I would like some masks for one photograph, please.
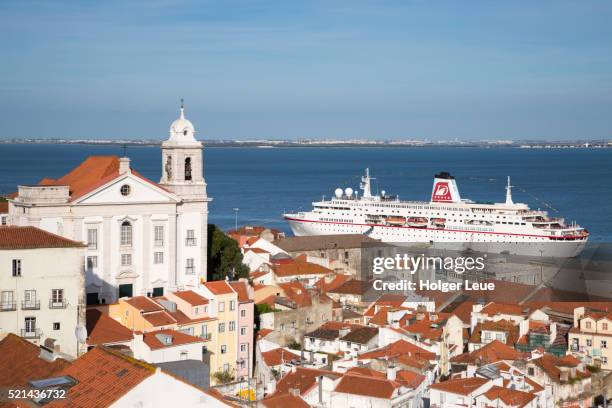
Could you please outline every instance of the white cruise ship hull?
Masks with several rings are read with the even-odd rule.
[[[412,244],[417,243],[432,244],[434,248],[453,250],[471,250],[484,252],[537,257],[570,258],[578,256],[585,247],[587,240],[557,241],[551,241],[548,237],[529,234],[492,233],[400,226],[373,225],[352,223],[336,223],[290,217],[285,217],[294,235],[299,236],[343,234],[364,234],[375,239],[379,239],[383,242],[402,244]]]

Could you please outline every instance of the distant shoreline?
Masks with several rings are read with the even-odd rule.
[[[262,148],[266,149],[279,148],[340,147],[353,148],[417,148],[446,147],[469,148],[513,148],[536,149],[583,148],[612,148],[612,142],[599,140],[595,141],[530,141],[500,142],[474,141],[457,142],[395,141],[365,141],[361,142],[353,141],[317,141],[313,140],[303,141],[269,141],[265,140],[259,141],[236,141],[214,140],[202,140],[203,144],[207,147]],[[4,140],[0,139],[0,145],[24,145],[49,144],[56,145],[60,144],[98,146],[130,146],[157,147],[161,145],[161,141],[151,140],[106,140],[102,141],[88,140],[27,139],[16,139]]]

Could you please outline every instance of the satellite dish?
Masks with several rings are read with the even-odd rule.
[[[87,330],[85,326],[81,325],[77,325],[75,329],[75,336],[77,339],[78,343],[82,343],[80,344],[86,343],[87,337]]]
[[[349,187],[347,188],[346,188],[344,192],[347,197],[351,197],[353,194],[353,189]]]
[[[381,193],[383,197],[385,197],[386,191],[384,190],[382,190]]]
[[[335,197],[337,198],[341,198],[343,194],[343,192],[341,188],[337,188],[335,191]]]

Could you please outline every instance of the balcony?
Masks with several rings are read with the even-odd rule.
[[[39,310],[40,308],[40,301],[22,301],[21,304],[21,309],[24,310]]]
[[[67,306],[67,302],[64,300],[55,301],[53,300],[49,300],[49,309],[65,309]]]
[[[15,311],[17,308],[17,303],[15,302],[2,302],[4,303],[0,303],[0,312],[9,311]]]
[[[21,337],[25,339],[38,339],[41,337],[42,333],[40,329],[36,328],[37,329],[21,329]]]
[[[201,338],[205,340],[211,340],[212,336],[212,334],[210,333],[204,333],[200,335],[200,339]]]

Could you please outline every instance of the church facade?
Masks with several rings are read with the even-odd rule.
[[[182,105],[179,118],[171,124],[169,137],[162,145],[162,176],[159,183],[147,179],[133,169],[129,158],[112,156],[92,156],[59,179],[44,178],[38,185],[18,186],[18,192],[9,201],[8,222],[13,225],[37,227],[72,240],[83,242],[87,247],[84,263],[88,304],[114,302],[118,297],[144,295],[159,296],[170,290],[193,288],[206,279],[208,204],[211,199],[207,196],[203,168],[202,143],[195,140],[195,127],[186,117]]]

